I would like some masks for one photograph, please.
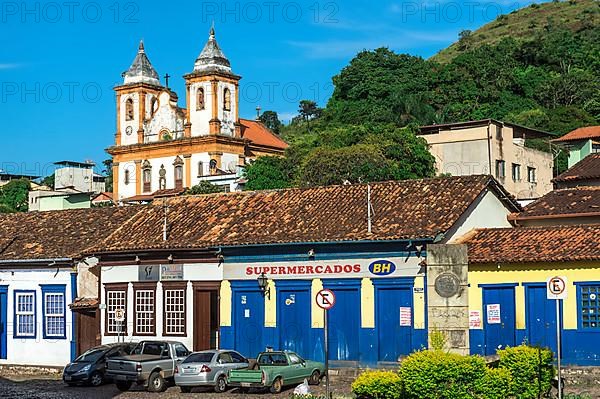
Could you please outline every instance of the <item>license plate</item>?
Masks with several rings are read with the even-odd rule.
[[[184,374],[196,373],[197,369],[193,368],[184,368],[183,370]]]
[[[246,382],[242,382],[241,385],[243,387],[250,387],[251,385],[251,383]]]
[[[68,375],[65,375],[64,378],[67,382],[68,381],[72,380],[72,377]]]

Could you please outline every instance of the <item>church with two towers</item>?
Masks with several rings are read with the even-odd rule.
[[[193,71],[183,76],[186,83],[185,108],[178,107],[178,95],[168,87],[161,84],[158,73],[152,65],[141,42],[136,56],[131,66],[123,75],[123,84],[115,87],[117,124],[115,145],[106,150],[113,158],[113,198],[120,202],[145,202],[159,196],[176,195],[202,181],[208,181],[222,187],[224,191],[233,191],[241,189],[243,181],[241,172],[246,164],[261,155],[282,155],[288,144],[258,121],[239,118],[239,84],[241,77],[233,73],[230,63],[218,45],[213,27],[207,42],[194,64]]]

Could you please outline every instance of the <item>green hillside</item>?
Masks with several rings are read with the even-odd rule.
[[[553,1],[541,4],[535,3],[527,7],[513,11],[509,14],[501,16],[494,21],[473,32],[464,31],[461,39],[432,57],[432,60],[442,63],[447,63],[459,54],[471,49],[479,47],[485,44],[496,44],[504,38],[510,37],[522,41],[534,41],[538,35],[543,34],[549,30],[564,29],[574,32],[578,32],[600,24],[600,3],[596,0],[571,0],[569,1]]]

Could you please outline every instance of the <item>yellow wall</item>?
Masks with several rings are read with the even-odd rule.
[[[277,322],[276,313],[277,309],[276,308],[276,291],[275,282],[272,280],[268,280],[268,285],[267,289],[270,289],[270,292],[269,296],[265,296],[265,322],[264,327],[276,327],[276,320]]]
[[[413,291],[413,311],[414,329],[425,329],[425,301],[424,282],[425,276],[416,276],[414,283],[414,288],[423,288],[423,290],[420,294]]]
[[[231,318],[232,312],[232,294],[230,282],[224,279],[221,284],[220,291],[220,325],[223,327],[230,327],[232,324]]]
[[[324,328],[324,311],[320,307],[316,305],[316,301],[314,299],[319,291],[323,289],[323,285],[321,279],[312,279],[311,294],[311,322],[312,328]]]
[[[519,283],[515,290],[516,310],[516,329],[525,329],[525,288],[522,283],[545,283],[548,278],[559,275],[567,277],[567,298],[563,304],[563,316],[564,329],[577,329],[577,303],[575,282],[596,281],[600,280],[600,262],[579,262],[575,263],[548,263],[517,265],[499,265],[494,264],[478,265],[470,265],[468,277],[469,286],[469,310],[480,310],[483,319],[485,315],[482,304],[482,290],[478,284],[488,284]]]
[[[375,328],[375,297],[374,286],[369,278],[363,278],[361,284],[361,328]]]

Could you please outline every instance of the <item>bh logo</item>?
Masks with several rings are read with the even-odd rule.
[[[395,272],[397,266],[393,262],[385,260],[379,260],[374,262],[369,265],[369,270],[372,274],[380,276],[384,276],[389,275]]]

